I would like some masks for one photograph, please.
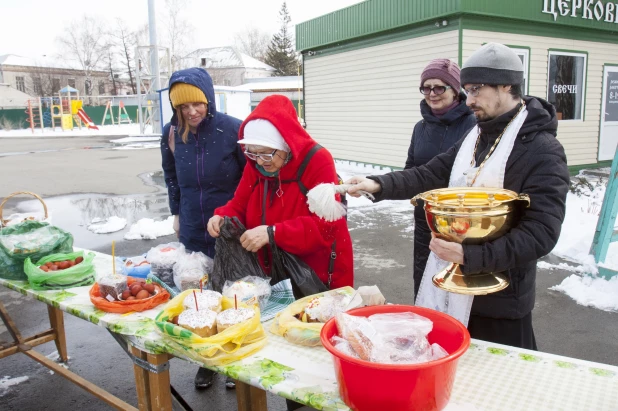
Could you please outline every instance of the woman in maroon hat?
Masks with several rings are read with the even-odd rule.
[[[460,75],[460,67],[449,59],[434,59],[426,66],[421,75],[420,90],[424,97],[420,104],[421,112],[423,119],[416,124],[414,128],[406,162],[404,169],[423,165],[437,155],[446,151],[465,135],[476,123],[476,119],[473,113],[466,105],[466,96],[461,92]],[[414,294],[416,299],[429,253],[429,245],[431,238],[431,232],[427,224],[421,200],[415,209],[414,254]]]

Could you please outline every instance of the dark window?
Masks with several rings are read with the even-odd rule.
[[[88,79],[86,79],[85,82],[85,94],[87,95],[91,95],[92,93],[92,81]]]
[[[105,82],[103,81],[99,81],[98,88],[99,95],[104,95],[106,91],[105,84]]]
[[[57,93],[60,89],[61,88],[60,83],[60,79],[58,78],[53,78],[52,81],[52,93]]]
[[[555,52],[550,52],[549,61],[548,101],[555,106],[557,114],[558,120],[582,120],[585,92],[586,59],[586,55],[582,54]]]
[[[206,58],[201,58],[201,65],[202,67],[206,66]]]
[[[68,79],[68,85],[73,88],[76,88],[76,80],[74,79]]]
[[[34,94],[40,96],[42,95],[42,83],[41,79],[36,78],[38,79],[33,79],[33,84]]]
[[[23,76],[16,76],[16,89],[20,91],[25,92],[25,80]]]

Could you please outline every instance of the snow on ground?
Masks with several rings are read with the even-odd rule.
[[[606,311],[618,312],[618,275],[608,280],[586,276],[580,276],[575,274],[568,277],[559,285],[554,286],[549,289],[559,291],[569,296],[579,304],[585,306],[591,307]]]
[[[113,147],[113,150],[129,150],[150,149],[156,149],[160,148],[160,143],[149,143],[145,142],[147,143],[136,143],[128,144],[116,147]]]
[[[98,218],[94,218],[88,226],[87,229],[92,232],[96,234],[104,234],[116,232],[121,230],[125,228],[127,224],[127,220],[116,216],[112,216],[106,219]]]
[[[124,239],[129,240],[152,239],[168,235],[174,234],[175,232],[173,228],[174,217],[170,216],[166,220],[158,221],[148,218],[141,219],[131,226],[130,230],[124,235]]]
[[[161,139],[160,138],[159,136],[138,136],[134,137],[126,137],[117,139],[109,140],[111,143],[118,144],[138,143],[147,142],[157,142]]]
[[[4,130],[0,130],[0,138],[5,137],[61,137],[84,136],[111,136],[115,135],[124,136],[135,136],[142,135],[139,124],[123,124],[119,125],[112,125],[98,126],[99,130],[89,129],[86,127],[63,131],[59,126],[54,129],[46,128],[43,132],[40,128],[36,128],[33,133],[30,129]],[[145,131],[144,135],[151,135],[151,129],[149,126]]]
[[[9,390],[10,387],[21,383],[26,381],[30,378],[26,376],[11,378],[8,376],[4,376],[4,377],[0,379],[0,397],[4,396]]]
[[[587,188],[581,186],[578,194],[570,192],[567,197],[567,210],[559,240],[552,253],[568,262],[553,264],[542,261],[537,263],[537,267],[549,270],[571,271],[575,273],[551,289],[565,293],[579,304],[609,311],[618,311],[618,277],[608,280],[597,278],[598,266],[618,270],[618,242],[611,244],[605,262],[597,264],[591,254],[590,250],[606,189],[607,179],[603,183],[596,183]],[[408,200],[395,201],[389,200],[374,204],[363,197],[357,198],[348,196],[349,216],[359,215],[364,218],[377,211],[387,211],[395,217],[407,212],[412,213],[412,207]],[[355,175],[377,175],[387,173],[391,169],[352,162],[336,160],[337,171],[344,181]],[[366,226],[371,224],[369,219]]]

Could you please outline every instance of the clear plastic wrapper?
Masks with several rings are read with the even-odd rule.
[[[351,348],[361,359],[372,362],[387,364],[413,364],[427,362],[444,357],[449,354],[438,344],[429,344],[427,336],[434,326],[429,319],[413,313],[376,314],[367,318],[352,316],[341,312],[335,317],[340,336],[349,342]]]
[[[179,290],[184,291],[190,289],[200,289],[200,284],[204,289],[209,288],[209,278],[212,271],[213,261],[211,258],[200,252],[191,252],[178,255],[178,259],[173,268],[173,275],[174,283]]]
[[[304,311],[307,316],[307,322],[316,322],[325,323],[338,314],[345,311],[352,299],[348,294],[333,292],[335,293],[329,293],[310,301]]]
[[[151,267],[149,262],[145,256],[137,256],[124,259],[118,259],[116,265],[120,268],[123,275],[141,278],[146,278],[149,273],[150,273]]]
[[[175,242],[166,244],[162,244],[149,250],[147,254],[146,259],[151,263],[151,273],[159,278],[163,282],[170,287],[174,287],[174,274],[173,270],[174,264],[178,261],[179,257],[185,254],[185,248],[181,243]]]
[[[121,295],[127,288],[127,278],[123,276],[115,275],[111,275],[109,276],[105,276],[99,279],[98,282],[100,293],[102,297],[110,301],[115,301],[119,300]]]
[[[270,279],[253,276],[247,276],[240,280],[234,281],[226,281],[223,290],[223,296],[227,297],[233,300],[235,295],[239,302],[242,302],[248,305],[259,305],[261,311],[265,308],[271,293]]]
[[[348,341],[342,338],[337,336],[333,336],[331,339],[331,343],[333,344],[336,349],[345,354],[354,358],[359,358],[355,351],[353,349]]]

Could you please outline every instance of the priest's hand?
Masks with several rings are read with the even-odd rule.
[[[248,251],[252,252],[256,252],[260,249],[265,245],[269,243],[269,237],[266,225],[262,225],[246,231],[240,238],[241,245]]]
[[[432,233],[432,239],[429,246],[430,250],[438,257],[445,261],[464,265],[464,254],[462,245],[458,243],[445,241],[436,237],[435,233]]]

